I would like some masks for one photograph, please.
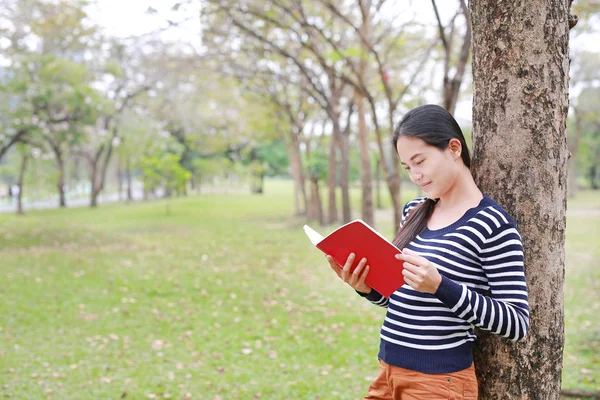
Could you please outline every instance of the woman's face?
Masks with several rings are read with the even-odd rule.
[[[458,167],[460,163],[464,165],[460,157],[460,142],[453,138],[451,142],[452,146],[448,146],[445,150],[441,150],[433,146],[429,145],[421,139],[412,137],[400,136],[397,145],[397,149],[402,166],[407,170],[411,181],[421,187],[426,194],[428,198],[440,198],[453,186],[459,171]],[[458,141],[459,148],[457,152],[456,145]]]

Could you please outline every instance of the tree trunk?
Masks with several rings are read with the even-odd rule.
[[[133,200],[132,189],[132,181],[131,162],[130,158],[128,155],[126,162],[126,170],[127,190],[127,201],[131,201]]]
[[[515,343],[480,332],[474,355],[480,390],[480,399],[559,399],[564,340],[563,284],[564,280],[564,245],[567,179],[567,157],[566,122],[568,107],[569,62],[568,53],[569,27],[568,22],[569,12],[567,0],[496,1],[492,0],[470,0],[473,35],[473,142],[474,156],[472,168],[475,179],[482,191],[502,205],[516,219],[523,240],[531,319],[531,329],[523,342]]]
[[[574,108],[575,128],[574,137],[568,141],[570,155],[568,163],[568,198],[574,198],[576,194],[577,188],[577,157],[580,145],[581,138],[583,129],[582,128],[582,123],[581,118],[576,108]]]
[[[382,209],[381,196],[380,182],[381,176],[381,158],[380,156],[377,160],[376,165],[376,174],[375,178],[376,190],[376,208],[378,209]]]
[[[123,184],[123,180],[122,161],[122,157],[120,153],[117,158],[117,170],[118,190],[118,200],[120,201],[122,200]]]
[[[373,227],[375,223],[374,218],[372,186],[372,176],[368,137],[368,131],[365,119],[365,109],[362,95],[357,90],[355,93],[355,102],[357,106],[358,118],[358,137],[360,157],[360,176],[362,191],[361,212],[362,210],[362,220]]]
[[[90,178],[91,184],[92,191],[91,189],[90,203],[90,207],[94,208],[97,207],[98,203],[98,196],[100,192],[100,191],[97,184],[97,162],[95,162],[91,164]]]
[[[334,128],[330,138],[328,170],[327,180],[328,184],[328,207],[327,222],[329,225],[338,221],[338,215],[336,195],[338,163],[337,154],[338,143],[339,135],[336,133]],[[335,122],[332,117],[331,121],[335,127],[335,123]]]
[[[296,197],[295,208],[295,215],[297,216],[306,215],[307,205],[307,196],[305,183],[305,179],[300,151],[300,142],[298,136],[301,132],[292,132],[290,141],[284,140],[288,147],[288,156],[290,160],[290,164],[294,181]]]
[[[64,174],[65,176],[64,169],[64,162],[62,153],[59,149],[55,149],[55,153],[57,164],[58,172],[57,187],[59,194],[59,208],[66,208],[66,197],[64,189],[65,181]]]
[[[380,156],[386,184],[391,198],[394,216],[394,232],[399,228],[402,216],[402,210],[400,190],[400,170],[398,157],[396,149],[391,149],[387,152],[383,142],[383,138],[382,131],[379,126],[379,123],[376,112],[377,108],[374,99],[369,97],[368,99],[371,111],[371,117],[375,128],[376,140]],[[388,96],[388,103],[390,108],[388,110],[388,119],[390,126],[394,126],[394,116],[392,104]],[[392,160],[389,164],[387,160],[390,156]]]
[[[17,202],[17,214],[22,215],[25,213],[23,211],[22,200],[24,189],[24,180],[29,158],[28,154],[23,154],[22,161],[19,173],[18,182],[19,190]]]
[[[597,166],[595,162],[589,169],[589,175],[588,173],[590,183],[590,187],[593,191],[598,189],[598,185],[596,180],[596,176]]]
[[[362,199],[361,203],[362,219],[368,224],[374,227],[375,224],[374,217],[372,187],[372,176],[369,145],[369,134],[366,122],[364,99],[361,91],[355,90],[354,97],[357,106],[358,118],[358,136],[360,159],[360,176],[362,191]],[[360,31],[362,38],[370,41],[371,12],[371,0],[359,2],[361,8],[362,20]],[[363,53],[360,60],[358,73],[360,82],[364,80],[367,70],[367,65],[366,54],[368,54],[368,47],[365,42],[360,40]]]
[[[318,181],[318,177],[313,177],[310,178],[311,184],[311,197],[310,195],[311,207],[312,213],[314,213],[312,217],[319,221],[320,225],[325,225],[325,220],[323,211],[322,202],[320,196]]]
[[[434,11],[438,22],[438,26],[445,56],[444,63],[443,94],[442,92],[443,102],[443,107],[447,109],[451,114],[454,114],[460,90],[469,56],[471,44],[471,26],[469,12],[466,4],[464,0],[460,0],[460,5],[461,11],[466,21],[466,25],[462,40],[461,48],[458,60],[452,64],[453,45],[455,29],[455,23],[454,18],[451,22],[451,33],[447,35],[441,21],[435,0],[432,0]],[[454,75],[450,76],[450,70],[454,70]]]
[[[348,133],[342,133],[340,129],[339,120],[334,125],[334,134],[337,135],[339,141],[341,157],[340,164],[340,185],[342,201],[342,215],[343,223],[347,223],[351,221],[352,218],[351,213],[349,189],[349,168],[350,164],[349,155],[349,138]]]

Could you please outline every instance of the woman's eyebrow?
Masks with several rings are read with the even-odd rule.
[[[423,155],[420,153],[418,153],[414,155],[410,158],[410,161],[414,160],[416,158],[418,158],[416,157]],[[401,161],[400,163],[403,165],[405,165],[407,164]]]

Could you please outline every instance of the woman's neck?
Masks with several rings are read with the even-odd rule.
[[[466,205],[473,207],[479,203],[483,197],[481,190],[477,187],[469,170],[465,167],[455,181],[455,183],[445,194],[441,196],[435,208],[447,209],[462,208]]]

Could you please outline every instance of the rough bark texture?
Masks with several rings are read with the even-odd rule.
[[[559,399],[564,339],[564,323],[563,298],[565,219],[567,184],[567,158],[566,121],[568,109],[568,70],[569,9],[567,0],[511,0],[500,2],[493,0],[471,0],[470,5],[473,33],[473,64],[474,86],[473,123],[474,155],[473,170],[476,181],[482,190],[506,209],[516,220],[523,239],[531,318],[531,329],[523,341],[514,343],[479,332],[475,355],[481,400],[496,399]]]

